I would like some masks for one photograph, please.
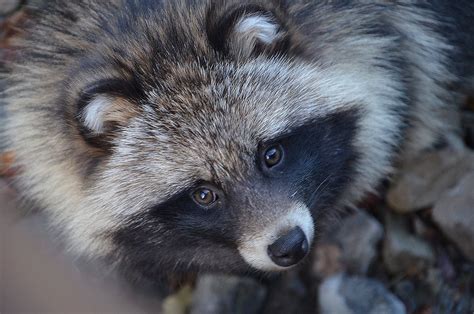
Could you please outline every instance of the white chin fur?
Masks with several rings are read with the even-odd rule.
[[[288,269],[290,267],[282,267],[275,264],[270,258],[267,253],[267,247],[277,240],[283,230],[290,230],[298,226],[302,229],[306,236],[309,245],[311,246],[314,234],[314,222],[309,210],[304,204],[297,203],[287,214],[274,221],[273,224],[267,227],[257,234],[250,235],[241,241],[241,243],[238,248],[240,254],[248,264],[257,269],[264,271],[280,271]]]

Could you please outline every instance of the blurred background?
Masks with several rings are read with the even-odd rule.
[[[190,274],[188,278],[164,283],[163,290],[144,293],[126,285],[117,278],[102,278],[93,267],[85,267],[65,256],[48,230],[43,217],[37,213],[25,213],[17,199],[18,192],[13,187],[14,174],[22,169],[13,169],[14,152],[6,151],[4,143],[0,142],[0,313],[214,313],[417,313],[421,314],[450,313],[474,313],[474,150],[474,101],[467,99],[462,111],[463,143],[448,143],[405,164],[392,182],[382,185],[380,194],[368,196],[358,209],[342,213],[334,219],[302,266],[280,275],[263,280],[212,274]],[[9,41],[15,34],[15,24],[28,17],[21,8],[28,2],[39,6],[43,1],[0,0],[0,66],[12,56]],[[0,129],[4,114],[0,96]]]

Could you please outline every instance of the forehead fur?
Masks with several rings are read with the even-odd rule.
[[[376,76],[362,84],[356,78],[362,72],[349,72],[342,68],[321,69],[302,63],[294,63],[279,59],[257,59],[242,65],[223,64],[204,71],[198,66],[177,66],[176,72],[187,72],[193,79],[193,85],[179,80],[169,79],[161,88],[149,91],[142,113],[134,119],[117,140],[116,147],[105,171],[102,184],[119,197],[107,195],[107,199],[129,199],[135,196],[135,189],[130,189],[130,181],[135,182],[140,193],[140,204],[145,200],[144,191],[148,190],[154,202],[169,197],[179,190],[199,180],[214,181],[224,180],[233,181],[242,179],[253,166],[259,143],[273,139],[288,132],[292,129],[318,118],[365,105],[369,119],[373,119],[370,110],[375,114],[384,99],[378,95],[369,95],[371,86],[381,79]],[[372,130],[369,125],[363,132],[368,138]],[[390,120],[386,120],[386,129],[392,128]],[[334,90],[338,90],[338,97],[333,97]],[[383,93],[385,88],[381,85],[379,92]],[[125,185],[117,184],[117,180],[123,181]],[[160,195],[154,194],[159,189]]]

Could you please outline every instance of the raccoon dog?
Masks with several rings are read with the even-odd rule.
[[[455,116],[459,96],[452,88],[466,83],[472,72],[468,61],[473,30],[469,20],[474,8],[471,1],[420,1],[200,0],[156,1],[134,0],[82,0],[78,1],[49,1],[45,8],[34,10],[15,44],[15,60],[7,65],[5,98],[7,115],[5,137],[22,170],[17,183],[24,196],[46,212],[52,225],[60,229],[71,252],[79,256],[102,259],[113,265],[146,278],[155,278],[159,273],[204,270],[236,272],[285,270],[301,261],[311,248],[320,214],[355,203],[392,171],[394,162],[412,155],[456,131],[456,125],[446,123],[446,116]]]

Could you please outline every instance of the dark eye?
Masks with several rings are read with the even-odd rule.
[[[199,205],[207,207],[210,206],[216,202],[218,198],[216,193],[211,190],[207,188],[198,188],[193,194],[192,196],[195,202]]]
[[[265,151],[264,157],[264,161],[267,167],[270,168],[275,166],[281,162],[283,155],[283,151],[281,146],[279,145],[274,145],[276,146],[272,146]]]

